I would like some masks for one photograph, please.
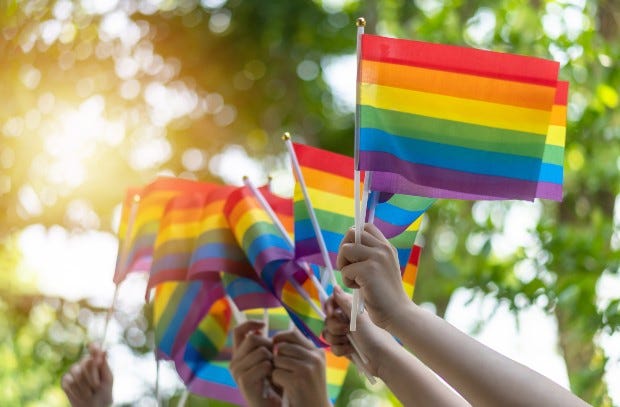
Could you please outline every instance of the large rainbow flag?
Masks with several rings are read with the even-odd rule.
[[[539,197],[562,200],[562,162],[544,160],[552,111],[558,88],[559,63],[542,59],[460,47],[367,35],[362,35],[359,71],[359,169],[373,171],[373,189],[391,192],[418,194],[423,190],[426,196],[470,200],[472,196],[490,199],[532,199]],[[407,183],[425,188],[408,189]]]
[[[173,198],[182,194],[196,192],[212,188],[213,185],[185,179],[165,177],[160,177],[140,190],[140,198],[129,235],[120,237],[128,242],[123,244],[126,250],[120,257],[123,261],[118,261],[113,280],[117,284],[124,280],[127,274],[133,271],[149,271],[152,260],[153,249],[163,214],[168,202]]]
[[[345,234],[354,224],[353,210],[354,206],[353,158],[305,145],[294,143],[294,148],[323,237],[331,260],[335,264],[339,246]],[[374,223],[398,250],[401,267],[402,269],[406,264],[420,224],[421,216],[436,199],[396,194],[380,194],[375,209]],[[296,183],[294,195],[295,236],[296,258],[323,265],[319,247],[299,183]]]

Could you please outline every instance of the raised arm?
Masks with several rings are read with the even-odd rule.
[[[365,312],[358,316],[357,330],[352,334],[364,353],[369,359],[369,366],[371,373],[381,378],[400,401],[407,406],[470,406],[467,402],[445,384],[427,367],[423,363],[397,343],[391,335],[384,330],[374,325]],[[323,336],[332,346],[332,351],[339,356],[351,354],[353,350],[346,335],[349,329],[349,318],[351,307],[351,297],[336,286],[333,295],[326,304],[327,317]]]
[[[394,249],[374,225],[366,224],[363,232],[361,244],[355,244],[353,230],[349,231],[343,240],[338,257],[338,267],[342,272],[346,284],[351,287],[360,288],[371,319],[378,325],[397,337],[429,367],[442,377],[455,389],[472,404],[478,406],[586,406],[586,403],[559,385],[525,366],[492,350],[433,314],[419,307],[407,298],[402,288],[397,258]]]

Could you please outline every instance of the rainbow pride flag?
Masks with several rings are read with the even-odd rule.
[[[316,214],[332,263],[335,264],[339,246],[345,234],[354,223],[353,207],[354,209],[353,158],[305,145],[294,143],[294,149],[298,159],[312,205]],[[405,266],[420,224],[421,216],[436,199],[395,194],[380,194],[384,199],[379,198],[375,208],[374,223],[398,250],[401,267]],[[320,251],[299,184],[297,182],[294,195],[295,237],[296,258],[323,265]]]
[[[230,353],[227,358],[220,358],[231,329],[231,310],[225,297],[212,292],[211,300],[201,307],[209,297],[200,296],[205,285],[198,281],[192,282],[166,282],[156,286],[154,305],[154,313],[155,339],[158,357],[174,361],[176,370],[190,392],[212,399],[243,405],[245,402],[229,371]],[[200,315],[193,316],[191,326],[183,326],[187,309],[186,304],[194,301],[194,309],[200,309]],[[181,332],[184,328],[192,331]],[[172,344],[176,344],[174,350]]]
[[[311,280],[301,265],[294,261],[294,249],[288,241],[284,238],[248,187],[242,187],[231,193],[224,209],[225,213],[234,236],[263,282],[274,296],[279,299],[300,331],[310,338],[319,346],[326,346],[320,338],[322,327],[322,319],[308,302],[292,284],[305,288],[315,305],[320,303],[318,292],[314,287]],[[276,214],[292,209],[292,201],[266,194],[266,199]]]
[[[172,359],[182,351],[186,343],[215,302],[223,298],[225,294],[221,282],[214,280],[204,280],[188,282],[165,282],[156,286],[153,308],[154,312],[155,342],[158,355],[163,358]]]
[[[206,190],[199,192],[192,192],[172,198],[168,203],[164,211],[159,227],[153,250],[153,258],[146,291],[158,284],[165,281],[179,281],[186,280],[196,240],[201,231],[203,212],[210,191]]]
[[[258,201],[247,187],[239,187],[230,194],[224,208],[224,212],[235,239],[246,255],[250,264],[272,291],[277,285],[277,276],[268,273],[276,270],[267,266],[271,263],[293,259],[292,247],[280,233]]]
[[[202,191],[214,187],[213,185],[190,180],[166,177],[161,177],[144,187],[141,192],[139,201],[129,236],[122,237],[128,240],[122,262],[118,261],[113,280],[118,285],[131,271],[149,271],[152,260],[153,249],[161,220],[168,202],[173,198],[182,194]]]
[[[235,303],[237,307],[241,310],[260,308],[269,308],[280,307],[281,305],[277,298],[271,293],[259,279],[243,277],[229,273],[222,273],[221,276],[225,291]]]
[[[224,212],[226,202],[230,195],[236,188],[231,186],[220,186],[209,193],[203,209],[199,235],[196,240],[189,266],[188,279],[200,279],[212,273],[225,272],[256,280],[256,274],[252,266],[247,259],[244,252],[238,244],[231,230]]]
[[[559,63],[542,59],[467,48],[367,35],[362,35],[358,84],[359,94],[359,169],[374,172],[372,189],[398,193],[420,194],[420,189],[409,190],[399,179],[423,187],[427,197],[467,199],[471,196],[484,196],[490,199],[532,199],[539,197],[562,200],[562,163],[544,161],[548,130],[557,89]]]

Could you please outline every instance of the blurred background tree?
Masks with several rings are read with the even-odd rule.
[[[599,344],[601,335],[617,335],[620,324],[620,297],[601,297],[601,288],[617,277],[620,261],[620,117],[618,90],[620,86],[620,3],[615,0],[500,1],[428,0],[327,0],[323,1],[193,0],[55,0],[0,0],[0,264],[2,268],[0,332],[0,398],[4,405],[63,404],[58,387],[60,375],[80,354],[89,318],[103,311],[86,301],[74,302],[39,294],[33,281],[25,281],[20,270],[19,233],[30,224],[59,225],[70,232],[89,230],[114,231],[113,220],[125,187],[149,182],[157,173],[236,183],[231,170],[237,158],[252,159],[261,175],[284,169],[286,158],[279,136],[285,129],[308,143],[339,152],[352,153],[352,106],[341,93],[354,76],[354,19],[362,14],[368,20],[367,32],[553,58],[562,63],[561,78],[570,81],[565,168],[565,197],[563,202],[440,202],[430,211],[425,230],[426,245],[415,301],[432,303],[440,316],[444,314],[455,290],[463,286],[507,304],[516,314],[532,306],[542,308],[557,320],[558,347],[565,360],[572,391],[594,405],[612,405],[603,375],[611,362]],[[514,240],[514,224],[526,225],[527,233]],[[140,354],[148,347],[126,340]],[[125,328],[136,322],[124,318]]]

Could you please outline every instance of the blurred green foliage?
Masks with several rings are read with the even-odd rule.
[[[608,359],[599,345],[599,336],[617,333],[620,326],[620,299],[600,298],[599,291],[606,278],[617,277],[620,260],[619,168],[620,164],[620,68],[620,3],[615,0],[516,1],[463,0],[273,1],[244,0],[84,2],[31,0],[0,2],[0,237],[0,282],[0,399],[3,405],[62,405],[58,386],[60,375],[80,354],[86,328],[75,320],[83,308],[98,313],[88,304],[41,297],[25,284],[15,284],[19,261],[15,238],[29,223],[59,224],[70,229],[110,229],[112,212],[126,186],[145,183],[161,170],[206,180],[218,177],[206,163],[230,144],[241,145],[250,156],[263,159],[266,169],[279,165],[283,148],[278,138],[284,129],[326,149],[348,153],[352,151],[352,114],[327,85],[326,73],[340,57],[354,54],[354,19],[361,14],[368,20],[367,32],[554,58],[562,63],[561,78],[570,81],[565,169],[565,197],[562,203],[536,202],[524,213],[517,202],[439,202],[430,212],[425,232],[426,246],[416,291],[416,301],[433,303],[442,316],[455,289],[465,287],[508,303],[515,314],[530,306],[541,307],[557,319],[560,350],[565,359],[572,391],[594,405],[611,406],[603,376]],[[51,137],[67,131],[63,113],[93,107],[112,126],[104,127],[88,122],[75,130],[79,138]],[[529,228],[526,241],[509,242],[509,220],[521,216]],[[74,217],[76,202],[96,217]],[[200,153],[204,160],[188,165],[187,152]],[[144,157],[154,149],[161,155],[145,163]],[[363,385],[352,378],[346,394]],[[508,254],[500,249],[507,244],[513,249]]]

